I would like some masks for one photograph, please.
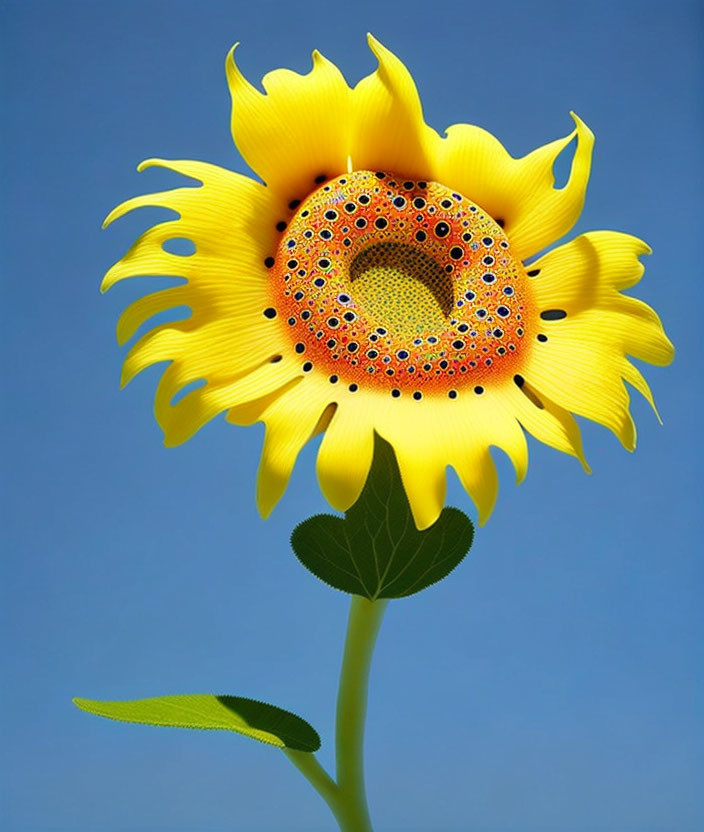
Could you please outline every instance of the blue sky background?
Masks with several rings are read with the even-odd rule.
[[[323,735],[322,760],[330,762],[334,696],[348,599],[314,580],[289,553],[287,538],[298,520],[325,509],[313,473],[315,446],[303,453],[288,494],[269,522],[259,520],[252,494],[263,430],[213,422],[183,447],[166,451],[151,413],[156,367],[118,392],[121,357],[112,332],[120,309],[146,289],[138,280],[99,296],[100,276],[158,214],[141,211],[101,233],[100,221],[114,204],[131,195],[179,183],[175,175],[134,169],[148,155],[202,159],[247,172],[229,137],[229,100],[222,67],[227,48],[241,40],[240,64],[252,80],[281,65],[307,72],[317,46],[354,82],[375,67],[363,37],[369,28],[404,60],[416,77],[429,123],[439,129],[460,120],[483,124],[517,156],[572,129],[567,110],[574,108],[598,135],[587,208],[574,232],[603,228],[631,231],[654,247],[638,295],[657,308],[679,353],[671,369],[648,368],[665,426],[634,396],[640,448],[630,456],[604,428],[583,423],[591,478],[574,461],[530,440],[531,466],[525,485],[515,488],[508,462],[497,454],[502,484],[497,510],[466,561],[449,580],[419,596],[391,604],[374,661],[368,737],[369,797],[379,832],[689,832],[704,828],[704,782],[701,514],[701,351],[702,21],[697,2],[299,3],[266,2],[7,2],[1,2],[3,113],[1,244],[5,357],[1,432],[4,444],[3,672],[0,828],[9,832],[322,832],[334,828],[325,806],[278,751],[229,734],[173,731],[107,722],[74,710],[70,697],[127,698],[173,692],[227,692],[270,700],[307,717]],[[453,479],[449,502],[475,513]]]

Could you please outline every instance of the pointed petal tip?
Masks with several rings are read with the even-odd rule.
[[[265,499],[259,492],[256,497],[256,505],[258,513],[261,519],[265,521],[270,517],[278,501],[278,499],[272,501],[271,499]]]
[[[356,503],[360,496],[366,481],[366,476],[356,487],[351,489],[349,482],[342,481],[339,477],[330,476],[330,471],[321,466],[321,456],[319,452],[316,464],[316,471],[320,492],[331,507],[338,512],[344,513]]]
[[[414,514],[414,520],[416,527],[419,531],[424,531],[432,526],[437,521],[437,517],[433,519],[423,518],[417,518]]]
[[[443,506],[430,508],[426,505],[415,505],[409,500],[411,511],[416,528],[420,531],[424,531],[436,523],[442,511]]]
[[[226,67],[231,61],[234,65],[234,55],[236,50],[240,45],[240,41],[236,41],[228,51],[226,57]]]
[[[116,207],[112,209],[104,219],[101,225],[101,229],[104,230],[106,229],[120,216],[119,211],[120,206],[116,206]]]
[[[286,491],[289,477],[285,476],[283,480],[280,476],[272,476],[272,472],[264,467],[264,455],[262,459],[257,477],[256,494],[255,498],[257,510],[262,520],[268,519],[282,498]]]
[[[321,492],[326,500],[333,509],[341,513],[345,513],[350,508],[354,505],[359,496],[353,497],[346,495],[344,496],[339,493],[334,493],[328,488],[324,489],[319,477],[318,477]]]
[[[590,475],[592,474],[592,469],[587,461],[581,446],[574,451],[574,456],[578,461],[582,467],[585,474]]]
[[[586,144],[593,145],[596,136],[586,123],[579,117],[575,111],[570,110],[569,113],[575,124],[575,130],[573,131],[573,135],[580,135],[581,139],[586,141]]]
[[[230,87],[237,83],[249,86],[249,83],[241,72],[235,59],[235,53],[241,43],[236,41],[226,55],[225,64],[226,77]]]
[[[140,173],[149,168],[163,164],[163,160],[155,157],[151,157],[144,160],[137,165],[137,171]]]
[[[476,503],[478,512],[478,524],[481,528],[486,524],[492,515],[496,504],[496,495],[489,505],[488,504],[481,506]]]
[[[371,32],[367,32],[366,38],[368,46],[378,61],[384,56],[390,52]]]

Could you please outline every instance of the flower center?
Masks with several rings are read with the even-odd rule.
[[[356,255],[350,266],[351,292],[354,300],[372,319],[383,321],[393,335],[401,338],[432,334],[444,328],[453,308],[453,286],[451,276],[430,256],[419,247],[397,242],[380,242],[363,249]]]
[[[525,321],[532,318],[533,305],[525,269],[511,254],[509,242],[498,223],[466,198],[437,183],[404,180],[391,173],[358,171],[328,181],[301,204],[282,235],[276,257],[270,259],[275,314],[284,317],[305,371],[320,370],[335,384],[339,379],[355,391],[363,386],[387,389],[394,397],[406,392],[420,399],[423,394],[444,393],[454,398],[466,386],[479,394],[490,381],[515,374],[525,343]]]

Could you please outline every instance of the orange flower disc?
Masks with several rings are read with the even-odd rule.
[[[280,223],[282,234],[276,256],[268,258],[274,304],[263,312],[268,317],[280,316],[286,324],[305,373],[316,369],[326,374],[330,382],[346,384],[353,393],[362,386],[386,389],[392,396],[442,394],[454,398],[465,389],[480,395],[491,380],[516,375],[528,346],[526,332],[534,318],[529,279],[521,262],[514,257],[501,225],[470,200],[438,183],[408,180],[388,172],[356,171],[326,182],[300,204],[287,227]]]

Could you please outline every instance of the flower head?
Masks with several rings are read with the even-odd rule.
[[[198,181],[200,185],[130,199],[111,212],[105,224],[140,206],[165,206],[180,216],[149,229],[105,276],[103,290],[126,277],[157,274],[184,277],[186,283],[142,297],[126,309],[118,323],[118,339],[124,343],[154,314],[177,306],[191,307],[189,319],[156,326],[133,346],[124,363],[123,384],[152,363],[170,361],[158,386],[154,408],[168,446],[184,442],[219,412],[234,424],[266,423],[257,497],[261,513],[267,516],[284,492],[299,451],[310,438],[324,431],[316,465],[322,491],[335,508],[345,510],[358,498],[370,468],[376,432],[393,446],[416,523],[422,529],[434,523],[444,505],[446,466],[453,467],[485,521],[495,503],[498,477],[488,449],[499,446],[512,459],[519,482],[528,468],[525,432],[585,463],[574,413],[606,425],[629,450],[636,444],[625,380],[654,404],[647,383],[627,356],[657,364],[668,364],[674,352],[656,314],[645,304],[620,292],[639,281],[647,245],[633,236],[611,231],[589,232],[525,265],[573,226],[583,206],[594,136],[574,113],[575,131],[516,160],[487,131],[464,123],[450,127],[443,138],[425,124],[413,79],[398,58],[370,37],[379,68],[351,90],[338,69],[315,51],[309,75],[280,70],[265,75],[262,94],[242,76],[231,52],[225,65],[232,99],[232,134],[243,157],[265,184],[204,162],[151,160],[139,169],[158,164]],[[576,148],[567,185],[555,189],[552,169],[557,156],[576,137]],[[168,239],[186,237],[195,244],[195,253],[184,258],[163,250]],[[202,384],[174,401],[185,386]]]

